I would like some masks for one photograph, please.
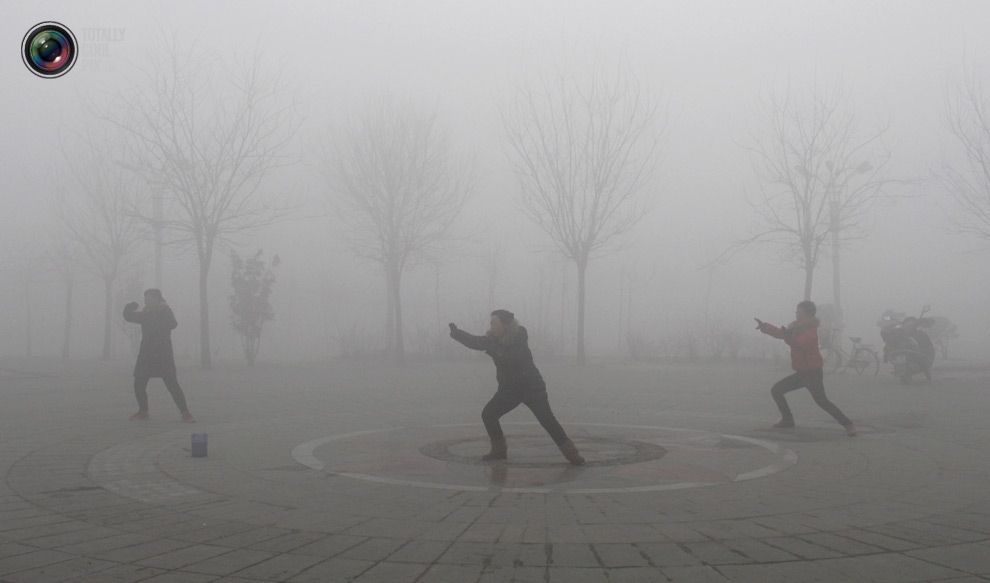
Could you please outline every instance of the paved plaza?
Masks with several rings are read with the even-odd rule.
[[[198,423],[183,424],[160,379],[150,384],[151,420],[128,421],[135,408],[128,362],[0,360],[0,582],[235,583],[270,581],[339,583],[830,582],[990,582],[990,365],[960,360],[938,361],[933,384],[902,385],[884,369],[877,377],[826,375],[828,395],[855,421],[861,433],[851,438],[801,390],[789,395],[798,427],[773,430],[777,415],[768,387],[788,372],[785,363],[662,365],[538,363],[548,381],[551,406],[589,463],[570,467],[524,406],[504,417],[510,459],[486,465],[478,459],[488,448],[479,413],[496,386],[491,360],[474,354],[454,361],[413,361],[402,368],[378,363],[221,363],[209,372],[180,361],[178,374]],[[191,456],[191,434],[208,435],[208,456]]]

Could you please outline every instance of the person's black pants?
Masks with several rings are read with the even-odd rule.
[[[504,436],[499,420],[503,416],[521,404],[525,404],[533,413],[538,421],[558,446],[566,442],[568,438],[565,431],[555,417],[550,407],[546,389],[512,392],[498,390],[484,408],[482,412],[482,419],[489,437],[493,439],[503,438]]]
[[[177,381],[177,376],[167,376],[162,378],[168,390],[180,412],[184,413],[188,411],[186,402],[183,391]],[[148,405],[147,386],[151,377],[134,377],[134,390],[138,403],[140,411],[148,411]]]
[[[809,390],[816,404],[831,415],[838,422],[844,426],[852,425],[852,421],[842,413],[840,409],[826,397],[823,381],[823,370],[819,368],[811,371],[800,371],[782,379],[772,386],[771,392],[772,396],[778,407],[784,420],[792,421],[793,417],[784,395],[789,392],[805,387]]]

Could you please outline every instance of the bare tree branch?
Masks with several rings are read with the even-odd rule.
[[[788,85],[782,93],[770,89],[759,98],[752,114],[755,127],[745,148],[750,154],[759,183],[759,192],[749,200],[756,217],[753,231],[745,238],[729,247],[714,263],[727,261],[738,252],[756,245],[769,244],[778,249],[782,261],[795,263],[805,271],[805,299],[810,299],[814,273],[830,237],[832,241],[835,301],[838,305],[838,253],[841,242],[866,236],[866,215],[877,201],[889,194],[884,190],[891,182],[883,173],[890,158],[890,151],[883,141],[890,124],[883,122],[865,130],[847,105],[847,95],[840,85],[829,91],[816,87],[799,99]]]
[[[439,125],[436,112],[385,97],[369,106],[357,120],[329,133],[333,138],[323,144],[323,171],[330,187],[330,195],[345,223],[345,236],[356,256],[381,264],[385,274],[388,293],[387,323],[393,355],[400,363],[404,357],[400,286],[403,272],[412,261],[430,258],[450,236],[451,228],[473,187],[473,180],[467,166],[456,160],[446,133]]]
[[[196,249],[200,270],[200,354],[203,367],[211,367],[207,279],[217,244],[236,234],[255,230],[285,219],[294,209],[286,193],[269,193],[262,188],[273,171],[295,162],[285,154],[299,127],[294,101],[284,99],[285,88],[280,77],[267,75],[259,50],[230,66],[219,57],[211,63],[201,56],[208,53],[198,42],[182,46],[174,37],[166,42],[165,57],[151,59],[144,78],[138,81],[109,108],[103,119],[126,130],[132,138],[138,162],[172,199],[179,211],[164,222],[165,228],[184,234],[185,241]]]
[[[953,227],[958,233],[968,235],[984,242],[983,249],[990,249],[990,96],[984,86],[980,69],[975,58],[967,61],[961,78],[950,82],[947,88],[944,115],[944,123],[961,149],[961,161],[955,164],[943,159],[942,169],[936,176],[937,180],[949,193],[958,212],[949,214]]]
[[[519,178],[522,191],[521,206],[526,215],[548,235],[562,255],[575,262],[578,270],[578,363],[585,363],[584,340],[584,279],[589,260],[614,249],[619,238],[626,233],[644,216],[652,201],[652,196],[642,196],[642,192],[653,178],[659,165],[660,142],[664,128],[659,124],[659,102],[623,65],[612,72],[599,66],[583,81],[568,73],[560,72],[521,84],[516,99],[502,111],[501,117],[510,165]]]

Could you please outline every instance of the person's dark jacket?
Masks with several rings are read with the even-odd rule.
[[[496,376],[498,384],[498,390],[512,392],[546,390],[546,385],[534,362],[532,354],[528,346],[528,333],[524,327],[518,326],[518,330],[511,330],[500,339],[493,336],[476,336],[459,329],[452,329],[450,336],[468,348],[486,352],[493,360],[496,367]]]
[[[170,332],[177,327],[177,322],[172,311],[168,305],[164,304],[152,310],[138,310],[136,302],[125,306],[123,316],[126,321],[140,324],[142,329],[142,336],[139,352],[134,370],[134,376],[151,378],[162,377],[176,377],[176,371]]]

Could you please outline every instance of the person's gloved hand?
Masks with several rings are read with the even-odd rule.
[[[125,305],[125,309],[131,311],[136,310],[139,308],[139,304],[136,302],[132,301]]]
[[[457,326],[453,323],[452,322],[448,324],[450,331],[450,332],[452,336],[454,332],[458,330]]]
[[[756,327],[757,330],[763,331],[763,328],[765,323],[761,320],[757,318],[754,318],[757,324]]]

